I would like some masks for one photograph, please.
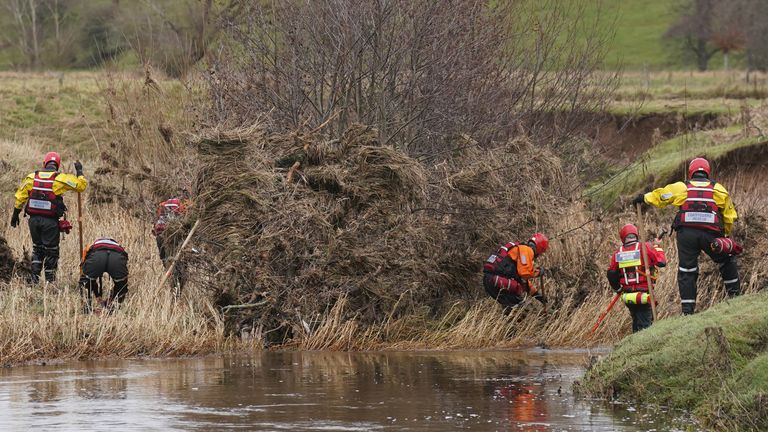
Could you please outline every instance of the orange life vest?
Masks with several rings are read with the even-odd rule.
[[[522,245],[515,242],[511,242],[500,247],[496,253],[489,256],[484,265],[484,271],[497,275],[522,281],[535,277],[534,254],[533,249],[527,245]]]

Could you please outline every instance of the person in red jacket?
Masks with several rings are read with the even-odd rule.
[[[645,263],[643,259],[642,246],[646,249],[650,269],[653,277],[657,269],[666,266],[666,258],[663,250],[657,242],[653,245],[647,241],[644,245],[640,244],[637,226],[628,223],[620,229],[619,235],[623,245],[612,255],[611,262],[607,272],[607,276],[610,286],[617,294],[621,294],[621,298],[626,305],[632,318],[632,332],[637,332],[648,327],[652,324],[653,318],[648,289],[648,277],[645,273]]]
[[[497,252],[489,256],[483,267],[483,286],[488,295],[493,298],[504,307],[504,314],[508,315],[513,307],[522,302],[524,292],[544,304],[548,300],[528,281],[533,278],[542,276],[543,269],[535,267],[534,259],[542,254],[547,250],[549,242],[546,236],[541,233],[535,233],[525,244],[510,242],[500,247]]]

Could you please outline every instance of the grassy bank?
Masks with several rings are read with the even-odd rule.
[[[618,398],[636,403],[662,405],[691,411],[713,428],[720,430],[765,430],[768,425],[768,294],[760,293],[725,302],[697,315],[664,320],[648,329],[623,340],[608,357],[588,372],[581,388],[588,394]]]
[[[663,141],[649,149],[634,161],[628,162],[626,166],[613,170],[603,179],[587,188],[584,195],[592,202],[604,207],[609,207],[618,204],[620,196],[648,191],[654,187],[661,187],[669,181],[678,181],[684,179],[685,165],[691,159],[701,156],[706,157],[715,164],[715,170],[717,170],[717,161],[732,152],[744,149],[751,149],[758,152],[768,146],[768,140],[761,135],[745,136],[739,126],[733,126],[710,131],[700,131],[685,133]]]
[[[35,111],[33,104],[17,104],[11,92],[4,99],[9,118],[25,118],[28,123],[6,123],[5,139],[0,139],[0,220],[9,221],[13,190],[22,176],[37,167],[44,152],[55,148],[63,153],[67,171],[75,158],[83,159],[91,185],[85,194],[86,210],[85,240],[108,234],[127,246],[131,257],[129,301],[115,315],[104,318],[84,316],[77,311],[77,249],[75,232],[63,240],[59,287],[26,287],[20,279],[0,284],[0,336],[0,363],[9,364],[43,358],[71,358],[187,355],[281,343],[284,348],[353,350],[517,347],[535,345],[583,347],[617,342],[629,332],[629,314],[618,306],[595,336],[588,331],[611,297],[603,271],[615,246],[618,226],[635,220],[634,213],[617,211],[601,218],[582,203],[561,170],[561,156],[521,141],[494,149],[493,157],[471,146],[445,163],[423,165],[377,145],[343,146],[322,139],[304,142],[298,133],[282,141],[262,143],[246,158],[234,158],[254,173],[238,184],[230,181],[233,153],[207,171],[200,171],[201,158],[188,144],[195,117],[180,83],[145,84],[143,75],[116,80],[104,75],[64,76],[85,108],[66,108],[56,75],[30,76],[40,87],[24,84],[25,75],[4,75],[14,92],[52,103]],[[200,234],[223,229],[223,236],[199,236],[192,242],[211,271],[196,273],[181,302],[175,304],[157,285],[162,269],[150,231],[155,203],[184,183],[195,184],[199,192],[211,188],[202,198],[208,219]],[[496,242],[522,238],[537,228],[552,234],[569,233],[553,243],[541,264],[552,270],[544,280],[550,311],[530,299],[506,318],[482,290],[479,267]],[[729,151],[739,130],[696,133],[688,142],[679,137],[648,153],[655,163],[638,172],[662,175],[692,152],[705,148]],[[746,227],[736,226],[748,241],[766,231],[765,204],[752,193],[761,186],[759,178],[742,171],[718,178],[731,188]],[[679,309],[674,270],[663,271],[658,292],[661,318],[677,316]],[[767,271],[759,249],[749,242],[743,285],[748,292],[757,292]],[[718,303],[723,295],[715,266],[703,262],[701,279],[700,309]],[[32,246],[25,223],[15,231],[4,222],[0,230],[19,260]],[[253,298],[241,297],[245,306],[268,300],[269,307],[283,308],[273,321],[259,323],[259,309],[233,308],[233,295],[253,292]],[[395,188],[388,183],[405,167],[416,173],[417,187]],[[669,224],[669,214],[649,214],[644,224],[653,231]],[[282,155],[306,155],[292,183],[287,180],[293,159],[277,160]],[[442,187],[444,200],[425,200],[422,193]],[[395,211],[384,199],[397,203],[407,194],[419,195]],[[262,270],[237,278],[243,262]],[[322,233],[328,234],[306,250],[295,249]],[[520,166],[518,153],[528,154],[534,162]],[[371,251],[370,244],[385,244],[391,252]],[[512,165],[521,179],[513,181],[506,169]],[[667,250],[670,263],[677,260],[672,242]],[[424,262],[432,263],[431,276],[425,279]],[[231,152],[230,143],[220,143],[218,151]],[[230,249],[229,256],[216,255],[218,248]],[[671,163],[663,158],[670,152],[677,156]],[[404,265],[406,251],[415,257]],[[493,185],[491,194],[478,185]],[[229,211],[233,202],[244,206]],[[357,282],[366,274],[364,287]],[[331,273],[342,262],[342,271]],[[192,90],[194,98],[205,93]]]

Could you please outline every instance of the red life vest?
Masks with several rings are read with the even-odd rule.
[[[114,240],[110,238],[99,238],[90,246],[89,251],[100,250],[104,249],[111,250],[123,253],[125,253],[125,249],[118,243]]]
[[[157,236],[165,230],[169,222],[176,217],[184,213],[186,209],[181,200],[177,198],[172,198],[160,203],[157,210],[157,216],[158,218],[153,226],[152,233]]]
[[[45,179],[41,178],[37,170],[34,175],[32,191],[29,194],[29,199],[25,208],[25,212],[30,215],[58,218],[64,213],[64,209],[63,199],[55,194],[53,190],[53,186],[58,172],[54,172],[50,178]]]
[[[508,256],[510,250],[519,244],[515,242],[510,242],[498,248],[497,252],[489,256],[483,266],[483,270],[490,273],[508,278],[516,277],[515,264]]]
[[[641,243],[637,242],[633,245],[627,246],[621,246],[614,255],[614,259],[618,265],[618,269],[620,276],[619,282],[624,292],[648,291],[647,278],[640,272],[645,272]]]
[[[720,233],[723,229],[723,225],[719,209],[714,198],[714,190],[715,182],[711,181],[705,186],[697,186],[690,182],[686,182],[687,190],[687,196],[686,200],[680,208],[676,220],[676,226],[710,230]]]

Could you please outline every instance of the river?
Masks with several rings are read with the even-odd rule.
[[[667,431],[696,429],[667,414],[646,412],[633,406],[576,399],[570,386],[583,372],[590,355],[585,351],[526,350],[522,351],[398,352],[354,353],[322,352],[266,352],[245,356],[214,356],[187,359],[137,360],[98,360],[0,369],[0,430],[115,430],[217,430],[364,431],[387,430],[442,431],[457,429],[531,431]]]

